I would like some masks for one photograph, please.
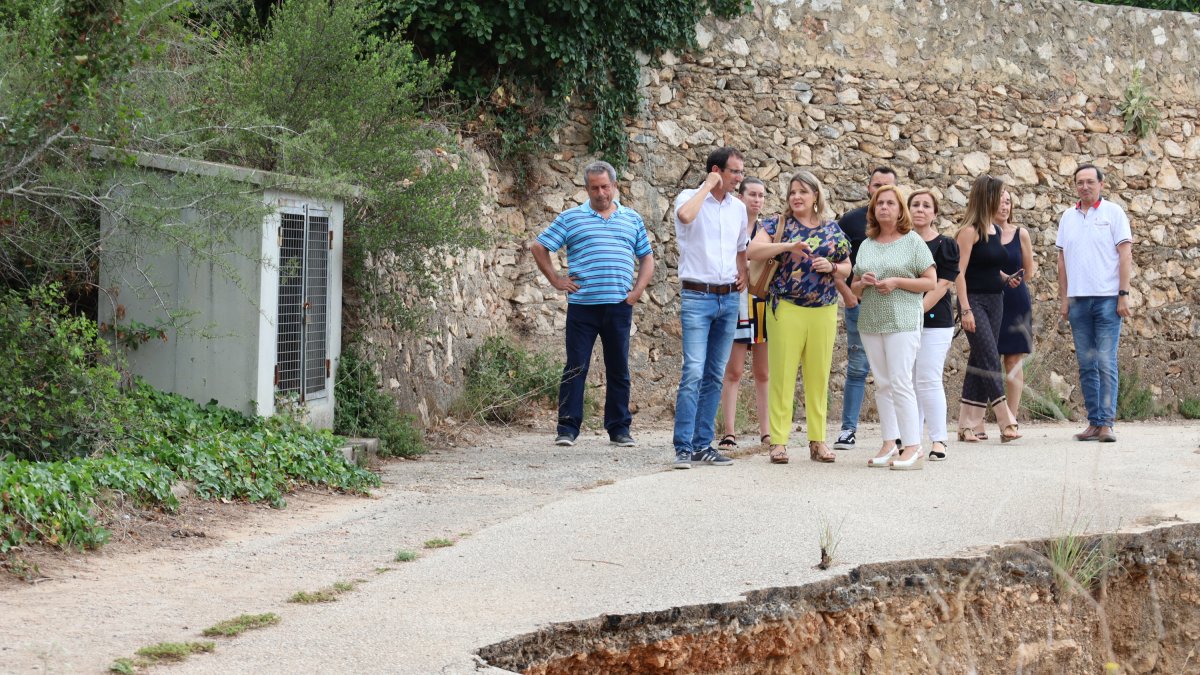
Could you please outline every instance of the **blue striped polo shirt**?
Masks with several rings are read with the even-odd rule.
[[[580,206],[564,211],[537,237],[537,241],[552,253],[565,245],[568,259],[569,276],[581,288],[568,296],[568,303],[584,305],[610,304],[624,301],[634,282],[634,261],[652,253],[643,219],[636,211],[618,204],[615,212],[606,219],[593,210],[590,203],[586,202]]]

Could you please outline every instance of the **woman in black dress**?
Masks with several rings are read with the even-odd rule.
[[[969,194],[966,214],[956,237],[960,252],[960,274],[955,282],[963,330],[967,333],[970,351],[960,404],[958,439],[964,442],[979,442],[975,430],[982,425],[988,407],[992,409],[1001,429],[1001,442],[1007,442],[1020,438],[1016,421],[1006,402],[1004,379],[997,344],[1002,317],[1004,282],[1000,270],[1007,257],[995,223],[1004,191],[1004,182],[987,174],[976,179]]]
[[[1006,252],[1006,261],[1001,267],[1001,278],[1004,283],[1003,300],[1003,314],[997,347],[1002,359],[1005,374],[1007,404],[1015,419],[1018,415],[1024,386],[1023,368],[1023,358],[1032,352],[1033,345],[1031,297],[1027,282],[1036,272],[1030,236],[1027,230],[1011,222],[1012,202],[1009,192],[1004,191],[997,222],[1000,232],[1000,238]]]

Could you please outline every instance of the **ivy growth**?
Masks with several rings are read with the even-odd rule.
[[[590,148],[618,166],[626,164],[628,136],[623,121],[638,108],[639,52],[656,56],[664,51],[695,47],[695,25],[708,11],[722,18],[734,18],[751,8],[749,0],[615,0],[605,3],[565,0],[528,4],[520,0],[503,0],[485,3],[474,0],[385,0],[385,19],[397,27],[406,27],[406,34],[422,51],[453,58],[450,83],[467,100],[485,102],[485,116],[495,120],[516,110],[540,113],[543,105],[563,112],[572,100],[593,108]],[[527,131],[549,137],[555,129],[532,123]],[[540,103],[528,105],[530,98]]]

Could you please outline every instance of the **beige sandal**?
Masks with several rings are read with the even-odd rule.
[[[786,450],[786,446],[782,445],[771,445],[769,454],[770,462],[774,464],[786,464],[790,461]]]

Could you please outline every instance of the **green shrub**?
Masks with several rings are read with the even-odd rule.
[[[1150,388],[1142,386],[1140,378],[1136,373],[1129,373],[1121,371],[1119,375],[1117,398],[1117,418],[1123,420],[1136,420],[1149,418],[1159,414]]]
[[[162,393],[139,382],[127,396],[124,410],[133,411],[120,425],[128,429],[109,455],[52,462],[36,462],[10,457],[0,460],[0,554],[22,544],[39,543],[65,548],[95,548],[105,543],[109,535],[100,518],[102,507],[118,494],[143,505],[172,509],[178,504],[170,488],[178,480],[193,481],[198,497],[266,501],[275,506],[283,506],[283,494],[301,484],[318,484],[355,492],[380,484],[377,475],[347,463],[338,450],[339,440],[326,431],[313,431],[283,418],[259,419],[211,404],[203,406],[177,395]]]
[[[1178,405],[1178,410],[1181,416],[1187,419],[1200,419],[1200,399],[1194,398],[1183,398]]]
[[[0,380],[0,456],[10,452],[18,458],[33,460],[59,460],[86,455],[111,443],[113,436],[120,431],[115,419],[120,408],[119,375],[107,362],[109,352],[94,323],[86,318],[72,315],[58,286],[34,287],[23,293],[7,290],[0,294],[0,354],[5,371]]]
[[[555,401],[563,365],[547,354],[530,352],[507,336],[493,336],[486,339],[469,361],[463,396],[458,405],[462,413],[480,420],[510,423],[529,410],[529,402],[549,403]]]
[[[342,351],[335,388],[335,432],[346,436],[373,437],[381,440],[380,455],[408,457],[425,453],[424,438],[413,417],[399,413],[395,401],[381,389],[379,381],[368,362],[364,360],[356,348],[351,347]]]

